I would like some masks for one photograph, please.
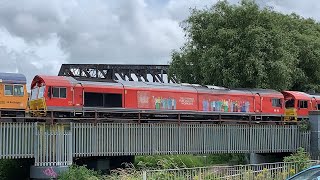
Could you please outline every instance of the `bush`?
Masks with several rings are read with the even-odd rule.
[[[30,167],[32,165],[33,161],[32,159],[0,159],[0,179],[2,180],[21,179],[25,179],[29,177]]]
[[[136,157],[136,162],[135,164],[137,168],[142,169],[166,169],[175,168],[194,167],[199,167],[204,166],[205,160],[204,162],[203,157],[196,156],[190,155],[156,155],[154,156],[142,156]]]
[[[311,159],[310,155],[306,152],[305,152],[304,148],[300,147],[299,147],[296,153],[291,154],[290,156],[284,157],[284,162],[293,162],[297,163],[298,169],[297,167],[298,171],[300,171],[310,166],[309,162]]]
[[[311,125],[309,120],[308,119],[304,119],[304,118],[300,121],[299,125],[299,129],[301,132],[305,132],[310,130],[311,129]]]
[[[143,156],[136,156],[135,162],[135,166],[140,169],[158,169],[179,168],[183,168],[202,167],[210,165],[219,164],[227,164],[231,165],[236,164],[245,164],[246,162],[245,155],[243,154],[212,154],[208,155],[165,155]]]
[[[61,180],[98,180],[103,179],[103,177],[100,172],[88,169],[84,166],[79,166],[73,165],[68,168],[70,169],[66,171],[59,174],[58,179]]]

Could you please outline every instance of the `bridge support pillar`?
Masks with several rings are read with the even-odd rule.
[[[40,180],[48,179],[57,178],[58,174],[61,172],[68,170],[68,166],[31,166],[30,169],[30,179],[38,180],[42,179]]]
[[[320,151],[319,153],[320,147],[320,111],[310,111],[309,114],[309,119],[311,127],[310,144],[310,154],[312,159],[318,159],[320,155]]]

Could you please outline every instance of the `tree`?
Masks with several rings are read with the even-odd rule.
[[[311,19],[305,19],[295,14],[286,15],[274,11],[270,8],[261,8],[253,1],[244,0],[238,5],[232,5],[225,1],[220,1],[211,7],[201,10],[193,9],[190,16],[181,25],[185,33],[187,41],[181,49],[173,51],[172,56],[172,61],[170,65],[169,73],[175,75],[181,82],[194,83],[205,85],[213,85],[223,86],[231,88],[270,88],[278,90],[320,90],[319,82],[320,78],[320,24]]]

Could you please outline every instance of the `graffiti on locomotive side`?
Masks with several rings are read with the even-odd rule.
[[[213,101],[203,100],[202,104],[203,106],[203,111],[212,111],[231,112],[249,112],[250,107],[250,103],[247,101],[241,101],[223,100],[219,100]]]
[[[138,91],[137,93],[138,103],[138,107],[141,108],[148,108],[149,106],[150,93],[145,91]]]
[[[180,97],[179,102],[183,105],[194,105],[194,98],[186,97]]]
[[[173,98],[168,98],[158,97],[154,97],[154,101],[155,109],[160,109],[175,110],[176,108],[176,100]]]

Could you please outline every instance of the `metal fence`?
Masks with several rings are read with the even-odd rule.
[[[227,180],[247,180],[251,179],[272,180],[283,180],[295,174],[300,171],[313,165],[319,164],[320,161],[309,161],[302,163],[287,163],[283,162],[277,163],[251,164],[247,165],[227,166],[215,166],[196,168],[171,169],[163,170],[148,170],[140,172],[136,174],[137,179],[150,180],[167,179],[182,180],[188,179],[193,180],[198,179],[198,180],[202,179]]]
[[[71,128],[73,136],[73,152],[75,157],[94,156],[140,155],[162,154],[217,153],[260,153],[283,152],[294,152],[301,146],[308,150],[310,143],[310,132],[301,132],[297,126],[293,125],[282,126],[274,125],[224,125],[202,124],[134,124],[100,123],[95,124],[83,123],[71,124]]]
[[[203,124],[137,124],[105,123],[72,123],[69,125],[58,125],[45,125],[42,123],[8,123],[2,122],[0,125],[0,158],[35,158],[37,163],[60,163],[64,162],[68,164],[71,162],[70,154],[76,157],[101,156],[140,155],[165,154],[188,154],[193,153],[197,154],[222,153],[259,153],[282,152],[294,152],[300,146],[308,150],[310,145],[310,132],[300,132],[299,128],[295,125],[280,126],[276,125],[225,125]]]
[[[38,129],[36,132],[35,137],[36,135],[35,142],[35,166],[67,166],[72,164],[72,136],[71,131],[61,130],[53,128],[49,128],[51,129]]]
[[[35,124],[33,123],[25,123],[15,122],[17,123],[0,122],[0,159],[5,159],[28,158],[32,158],[34,155],[34,138]]]

